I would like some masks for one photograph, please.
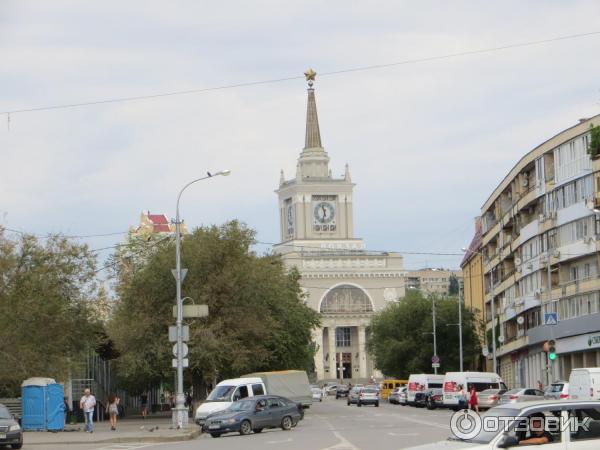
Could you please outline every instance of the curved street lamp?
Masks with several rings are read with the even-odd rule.
[[[182,188],[177,197],[175,226],[176,224],[176,269],[175,273],[176,283],[176,308],[177,316],[176,320],[177,336],[177,382],[176,405],[172,413],[172,417],[173,425],[178,428],[187,427],[188,423],[188,410],[185,406],[185,399],[183,391],[183,344],[182,333],[183,311],[183,304],[181,296],[181,286],[182,282],[181,269],[181,233],[180,226],[182,222],[180,219],[179,208],[180,199],[183,192],[191,185],[197,182],[218,176],[228,176],[231,170],[222,170],[215,173],[207,172],[206,176],[191,181]]]

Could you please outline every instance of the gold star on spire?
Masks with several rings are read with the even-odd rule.
[[[310,68],[304,73],[307,83],[308,81],[309,86],[312,86],[314,81],[317,74],[312,68]]]

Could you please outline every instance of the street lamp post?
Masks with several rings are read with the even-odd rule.
[[[207,176],[193,180],[185,185],[180,191],[177,197],[175,226],[176,230],[176,269],[175,273],[176,283],[176,311],[177,315],[176,320],[177,340],[176,342],[177,354],[176,358],[177,362],[177,382],[176,405],[172,413],[172,424],[178,428],[187,427],[188,423],[188,411],[185,405],[185,399],[183,389],[183,337],[182,333],[183,315],[183,304],[181,294],[182,275],[181,262],[181,223],[179,209],[180,198],[182,194],[191,184],[214,177],[219,175],[226,176],[230,174],[230,170],[223,170],[212,174],[208,171]]]
[[[462,307],[461,284],[459,280],[458,303],[458,323],[447,324],[447,326],[458,326],[459,336],[459,360],[460,372],[464,371],[463,370],[463,342],[462,319]]]

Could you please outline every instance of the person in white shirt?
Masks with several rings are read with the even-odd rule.
[[[93,431],[93,415],[96,404],[96,399],[91,393],[90,388],[86,388],[80,402],[80,408],[83,410],[85,419],[85,431],[92,433]]]

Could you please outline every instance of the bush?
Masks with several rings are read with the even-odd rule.
[[[591,139],[587,150],[591,157],[597,157],[600,153],[600,127],[591,125],[590,128]]]

